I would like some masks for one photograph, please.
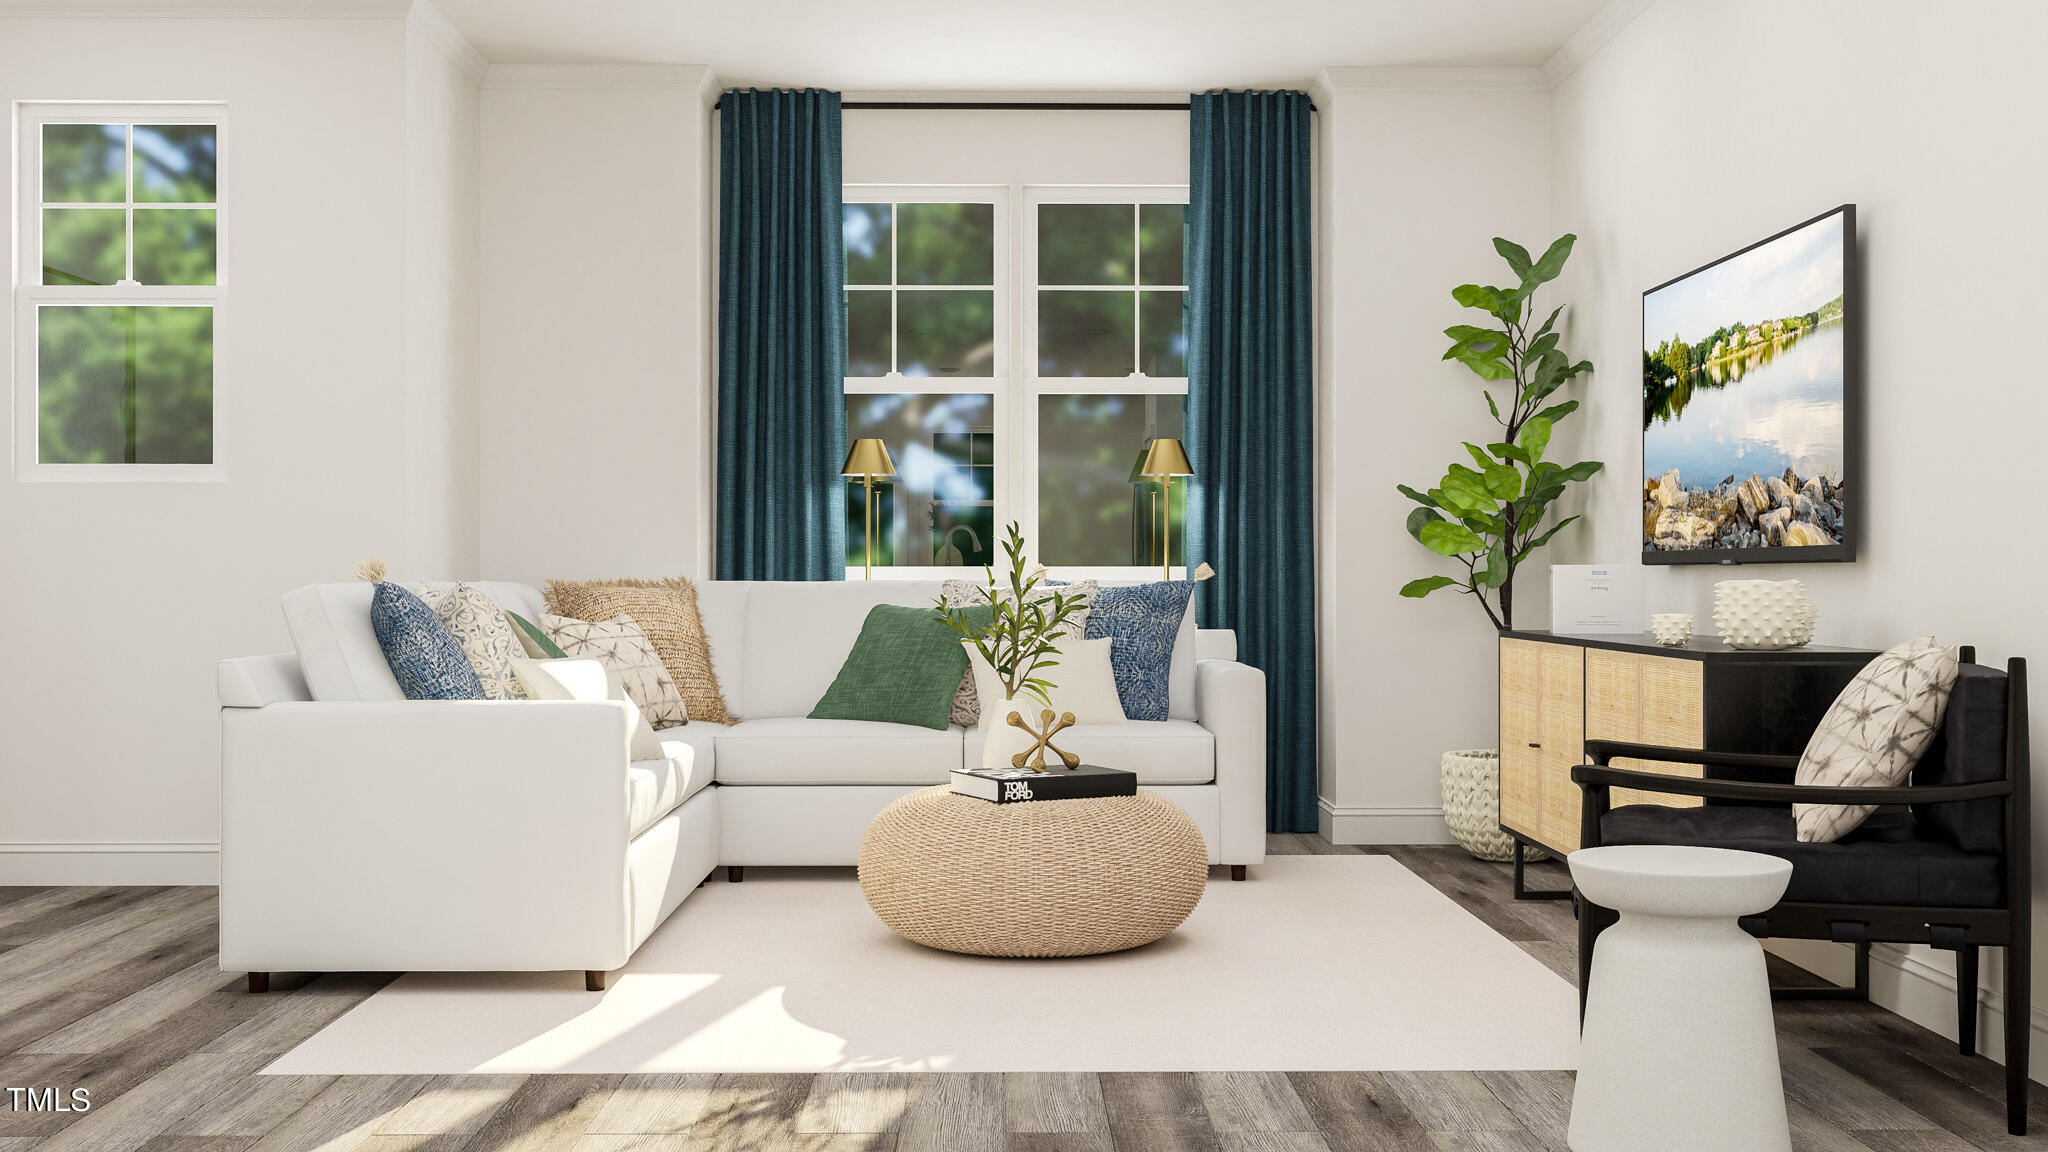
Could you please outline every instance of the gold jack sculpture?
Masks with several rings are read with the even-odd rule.
[[[1027,768],[1041,772],[1046,769],[1046,752],[1052,752],[1070,770],[1081,764],[1078,756],[1060,749],[1051,743],[1052,737],[1060,731],[1077,723],[1073,713],[1067,712],[1059,715],[1056,721],[1053,710],[1046,709],[1041,712],[1040,727],[1036,730],[1015,711],[1008,713],[1007,722],[1033,736],[1036,742],[1031,748],[1012,757],[1013,768]]]

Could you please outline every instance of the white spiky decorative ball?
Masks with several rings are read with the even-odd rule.
[[[1716,583],[1714,621],[1721,637],[1731,648],[1751,650],[1773,650],[1801,646],[1811,641],[1818,614],[1817,606],[1807,599],[1802,581],[1729,580]]]

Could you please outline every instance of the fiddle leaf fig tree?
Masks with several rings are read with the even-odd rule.
[[[1512,627],[1513,581],[1522,562],[1578,516],[1543,524],[1553,505],[1572,483],[1585,481],[1603,468],[1601,461],[1583,461],[1563,466],[1545,458],[1555,423],[1578,409],[1577,400],[1547,401],[1574,378],[1592,369],[1590,361],[1572,362],[1561,348],[1556,322],[1564,307],[1559,306],[1532,332],[1531,294],[1560,274],[1576,239],[1567,233],[1533,261],[1524,247],[1498,237],[1492,242],[1518,283],[1510,288],[1465,283],[1451,292],[1458,304],[1484,313],[1485,323],[1455,325],[1443,331],[1453,342],[1442,358],[1461,362],[1480,378],[1489,412],[1503,431],[1483,445],[1465,442],[1470,462],[1454,461],[1439,481],[1425,491],[1399,484],[1399,491],[1419,505],[1407,517],[1407,532],[1426,548],[1463,566],[1462,575],[1431,575],[1411,581],[1400,590],[1403,596],[1420,598],[1447,587],[1475,599],[1498,630]]]

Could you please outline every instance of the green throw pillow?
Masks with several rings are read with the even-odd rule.
[[[810,714],[810,718],[860,720],[908,724],[942,730],[948,728],[953,698],[968,663],[960,635],[938,618],[932,608],[880,605],[873,608],[835,680]],[[979,623],[986,627],[990,609],[979,608]]]
[[[505,615],[519,630],[523,632],[533,647],[537,649],[541,657],[555,659],[566,658],[567,653],[541,629],[516,613],[506,611]]]

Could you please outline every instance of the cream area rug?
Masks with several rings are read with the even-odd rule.
[[[270,1074],[390,1074],[895,1071],[1241,1071],[1570,1069],[1577,1065],[1577,1001],[1573,987],[1389,857],[1275,856],[1239,884],[1215,874],[1195,912],[1177,932],[1145,948],[1099,957],[1047,960],[977,958],[930,950],[895,936],[867,909],[852,869],[750,869],[743,885],[714,880],[689,898],[601,994],[582,991],[582,974],[406,974],[269,1066]]]

